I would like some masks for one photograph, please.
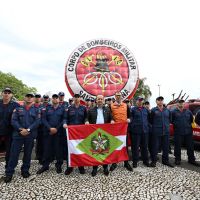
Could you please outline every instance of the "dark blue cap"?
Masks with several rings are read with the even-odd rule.
[[[65,93],[64,92],[60,92],[59,91],[58,96],[65,96]]]
[[[31,96],[32,97],[36,96],[32,93],[30,92],[26,94],[25,97]]]
[[[163,100],[165,99],[161,96],[160,96],[155,99],[157,100]]]
[[[43,98],[49,98],[49,95],[43,95]]]
[[[182,103],[186,102],[182,99],[178,100],[178,103]]]
[[[78,94],[74,94],[74,98],[80,98],[80,95]]]
[[[6,88],[3,89],[3,92],[7,92],[5,91],[10,92],[12,93],[12,92],[11,88],[6,87]]]
[[[58,98],[59,97],[58,94],[54,94],[53,93],[52,98],[56,98],[54,97]]]
[[[138,96],[137,98],[136,96],[136,101],[140,101],[144,100],[144,98],[140,96]]]
[[[41,98],[41,94],[35,94],[35,98]]]

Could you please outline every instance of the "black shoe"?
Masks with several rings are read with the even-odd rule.
[[[56,167],[56,171],[58,174],[62,173],[62,168],[60,167]]]
[[[128,171],[133,171],[133,170],[129,163],[125,163],[124,166]]]
[[[91,174],[92,176],[93,177],[97,175],[97,169],[93,169]]]
[[[79,167],[79,170],[80,174],[85,174],[85,171],[84,167]]]
[[[65,171],[65,175],[68,175],[72,173],[73,169],[72,167],[68,167]]]
[[[23,178],[28,178],[30,175],[30,173],[28,172],[22,172],[21,174]]]
[[[12,178],[12,176],[6,175],[4,178],[4,182],[7,183],[11,182]]]
[[[109,174],[108,168],[105,168],[103,171],[104,175],[108,176]]]
[[[150,165],[150,167],[156,167],[156,162],[151,162]]]
[[[166,162],[162,162],[162,164],[172,168],[174,168],[174,165],[170,164],[172,163]]]
[[[187,162],[195,166],[200,167],[200,164],[198,162],[194,161],[189,161]]]
[[[168,154],[169,152],[169,154],[173,154],[172,150],[169,150]]]
[[[137,162],[133,162],[132,166],[133,164],[133,168],[137,168]]]
[[[50,169],[48,168],[43,167],[37,171],[36,174],[40,174]]]
[[[148,167],[150,167],[150,166],[149,162],[145,161],[147,162],[143,162],[144,165]]]
[[[39,161],[40,166],[41,164],[42,166],[44,162],[41,158]]]
[[[113,163],[110,168],[110,171],[113,171],[117,168],[117,164],[115,163]]]
[[[175,160],[175,165],[180,165],[181,163],[181,161],[179,160]]]

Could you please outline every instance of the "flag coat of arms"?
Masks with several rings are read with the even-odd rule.
[[[75,125],[69,126],[66,130],[67,135],[68,153],[68,163],[70,167],[81,166],[95,166],[99,165],[115,163],[123,161],[128,160],[128,156],[126,147],[127,127],[127,123],[117,123],[113,124],[99,124],[79,125]]]

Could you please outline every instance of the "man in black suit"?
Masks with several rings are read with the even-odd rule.
[[[104,106],[104,96],[102,95],[97,95],[96,100],[96,106],[88,110],[88,118],[86,122],[86,124],[99,124],[110,123],[112,119],[111,111],[110,111],[109,107]],[[107,177],[109,175],[108,166],[109,165],[103,165],[104,173]],[[97,172],[98,166],[93,166],[92,175],[92,176],[96,176]]]

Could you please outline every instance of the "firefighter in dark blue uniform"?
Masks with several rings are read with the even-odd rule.
[[[187,109],[184,109],[184,100],[179,100],[177,106],[172,112],[172,123],[174,126],[174,149],[175,163],[176,165],[180,165],[181,163],[181,145],[183,140],[185,140],[187,149],[188,161],[188,163],[192,164],[196,166],[200,166],[195,160],[194,151],[193,138],[192,140],[193,133],[192,129],[193,115],[191,111]]]
[[[136,100],[136,106],[131,108],[131,135],[130,133],[131,139],[131,145],[132,155],[133,167],[135,168],[137,167],[137,163],[139,159],[139,147],[140,147],[143,163],[145,165],[148,167],[151,165],[149,165],[148,152],[148,146],[149,126],[149,120],[150,114],[148,110],[144,107],[143,106],[143,100],[145,100],[141,97],[138,97]]]
[[[38,128],[38,132],[36,140],[36,146],[35,151],[36,155],[36,159],[39,160],[40,165],[42,163],[43,149],[43,130],[42,121],[41,119],[40,124]],[[41,95],[39,94],[35,94],[35,101],[34,101],[35,103],[34,104],[35,108],[40,110],[40,114],[41,113],[43,106],[41,102]]]
[[[51,161],[52,155],[52,154],[55,155],[56,161],[55,168],[56,166],[56,170],[57,174],[62,172],[62,168],[61,167],[63,163],[63,122],[65,110],[63,106],[59,105],[59,98],[57,94],[53,94],[52,97],[52,105],[49,106],[45,108],[43,108],[42,115],[42,122],[44,126],[44,139],[43,137],[44,145],[44,150],[42,166],[37,172],[37,174],[41,174],[45,171],[49,170],[49,165]]]
[[[10,182],[14,173],[14,170],[17,165],[19,156],[22,146],[24,146],[24,152],[23,163],[21,169],[21,173],[24,178],[28,178],[30,175],[29,171],[31,159],[31,155],[34,144],[34,139],[36,138],[37,134],[37,129],[40,122],[40,115],[39,110],[34,107],[33,103],[34,99],[34,95],[30,93],[28,93],[25,97],[24,105],[17,108],[13,111],[12,120],[12,125],[14,129],[12,137],[12,142],[9,161],[8,166],[5,172],[6,172],[6,176],[4,180],[6,182]]]
[[[59,99],[59,104],[65,108],[63,109],[68,109],[69,105],[70,104],[66,101],[64,101],[65,95],[65,93],[64,92],[60,92],[58,93]],[[66,130],[67,129],[63,128],[63,159],[66,159],[67,155],[67,145],[66,134]]]
[[[67,112],[65,114],[64,127],[67,128],[67,125],[76,125],[85,124],[85,122],[87,118],[87,111],[85,106],[80,105],[80,96],[79,94],[75,94],[74,97],[74,104],[69,107]],[[73,170],[73,168],[68,166],[68,156],[67,159],[67,168],[65,172],[65,175],[69,175]],[[84,167],[79,167],[79,170],[82,175],[83,173],[84,175],[85,171]]]
[[[69,105],[70,107],[73,103],[73,98],[69,98]]]
[[[149,121],[149,134],[148,145],[148,149],[150,153],[151,156],[151,148],[152,150],[151,145],[151,141],[152,129],[152,125],[150,123]],[[149,101],[145,101],[143,105],[148,111],[150,115],[151,109],[150,110],[150,105]]]
[[[5,145],[6,154],[5,157],[6,163],[5,168],[7,168],[7,166],[9,159],[10,150],[12,138],[12,134],[13,128],[11,125],[11,117],[14,109],[20,106],[19,105],[19,104],[10,99],[12,99],[12,90],[9,88],[5,88],[2,92],[2,98],[0,101],[0,141],[4,141]]]
[[[170,167],[174,167],[169,161],[169,139],[170,127],[171,117],[171,113],[167,108],[163,106],[163,102],[164,98],[161,96],[160,96],[156,98],[156,102],[157,106],[151,109],[150,117],[150,121],[152,125],[152,134],[151,138],[152,142],[151,141],[152,148],[151,153],[151,161],[152,159],[151,167],[156,167],[157,156],[159,144],[160,141],[162,144],[162,163]]]
[[[47,106],[51,105],[49,101],[50,99],[49,100],[49,95],[43,95],[42,103],[43,107],[47,107]]]
[[[69,104],[67,101],[64,101],[65,95],[65,93],[64,92],[60,92],[58,93],[59,99],[59,104],[65,107],[66,108],[68,108]]]

